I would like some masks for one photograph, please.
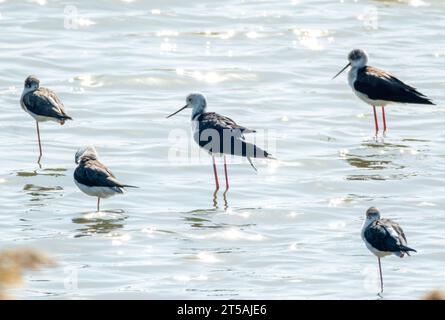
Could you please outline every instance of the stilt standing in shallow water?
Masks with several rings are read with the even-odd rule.
[[[134,186],[124,184],[118,181],[111,171],[103,164],[98,159],[98,155],[95,148],[92,145],[78,150],[75,156],[75,161],[78,165],[74,172],[74,180],[79,189],[86,194],[92,196],[97,197],[97,212],[100,212],[100,198],[107,198],[117,194],[124,194],[124,188],[138,188]]]
[[[36,121],[36,125],[39,148],[39,156],[38,161],[39,165],[42,155],[42,150],[39,125],[39,122],[54,121],[62,125],[64,124],[66,120],[73,120],[70,116],[67,115],[63,104],[57,95],[52,91],[46,88],[40,86],[40,81],[36,77],[31,75],[26,78],[24,85],[24,89],[21,96],[20,103],[23,109],[33,117]]]
[[[275,159],[269,153],[253,144],[245,141],[244,133],[254,133],[255,131],[239,125],[229,118],[213,112],[207,112],[207,103],[205,98],[202,94],[197,93],[193,94],[189,94],[186,99],[186,105],[177,111],[167,117],[168,118],[187,108],[192,108],[192,122],[194,141],[201,147],[211,154],[213,163],[213,170],[215,178],[215,186],[216,192],[219,188],[219,183],[216,165],[215,156],[218,155],[224,156],[224,168],[226,187],[226,192],[229,187],[228,173],[226,159],[226,154],[246,157],[253,168],[256,169],[252,162],[251,158]]]
[[[379,129],[376,108],[378,106],[382,107],[383,128],[385,133],[387,130],[385,106],[391,103],[400,103],[423,104],[435,105],[432,101],[414,88],[404,83],[391,74],[379,69],[367,65],[368,59],[366,52],[360,49],[355,49],[350,52],[348,56],[349,63],[336,75],[332,78],[334,79],[350,66],[352,66],[348,74],[348,82],[355,94],[362,100],[373,107],[375,127],[375,135],[377,136]]]
[[[361,236],[367,247],[373,254],[377,256],[379,268],[381,293],[383,292],[383,279],[381,265],[381,258],[385,256],[393,254],[401,258],[406,254],[409,256],[409,252],[415,252],[417,251],[407,246],[407,241],[404,233],[401,227],[395,222],[389,219],[384,219],[380,217],[380,213],[378,209],[374,207],[372,207],[367,210],[365,220],[362,227]]]

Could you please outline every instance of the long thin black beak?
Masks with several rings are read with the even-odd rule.
[[[332,81],[334,79],[339,75],[351,65],[351,63],[348,63],[345,67],[332,78]]]
[[[186,104],[185,106],[181,108],[177,111],[166,117],[167,118],[169,118],[183,110],[188,107]]]

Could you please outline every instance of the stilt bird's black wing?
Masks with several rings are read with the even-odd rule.
[[[405,235],[401,227],[395,222],[391,220],[387,219],[381,219],[374,222],[365,230],[364,235],[365,239],[375,248],[380,251],[391,252],[402,252],[415,251],[414,249],[407,247],[407,243]]]
[[[23,98],[23,102],[28,110],[33,113],[37,115],[55,118],[60,120],[73,119],[67,115],[64,106],[62,102],[54,92],[48,89],[42,87],[27,94]]]
[[[76,181],[87,186],[94,187],[116,187],[121,188],[127,186],[122,183],[118,181],[110,170],[104,165],[99,161],[95,159],[88,159],[82,158],[79,164],[74,173],[74,177]]]
[[[414,88],[404,83],[392,75],[382,70],[372,67],[367,66],[358,70],[357,77],[354,83],[354,88],[359,92],[366,95],[369,98],[373,100],[381,100],[402,103],[429,104],[434,104],[431,100]]]

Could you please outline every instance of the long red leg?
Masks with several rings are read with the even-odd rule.
[[[379,267],[380,277],[381,291],[380,293],[384,292],[383,291],[383,279],[381,265],[380,257],[378,257],[378,261]]]
[[[100,212],[100,197],[98,197],[97,202],[97,212]]]
[[[219,184],[217,170],[216,165],[215,158],[216,157],[212,156],[213,162],[213,168],[215,179],[215,191],[219,190]]]
[[[226,190],[230,189],[229,188],[228,173],[226,160],[226,156],[224,156],[224,170],[225,174],[226,186]]]
[[[382,106],[382,115],[383,119],[384,131],[385,132],[387,131],[386,118],[384,106]]]
[[[39,148],[40,155],[39,153],[39,158],[38,162],[40,162],[40,158],[42,157],[42,149],[40,135],[39,124],[37,120],[36,123],[37,134],[38,138]]]
[[[377,136],[379,129],[377,115],[376,111],[376,107],[374,105],[373,108],[374,115],[375,125],[375,132],[376,136]]]

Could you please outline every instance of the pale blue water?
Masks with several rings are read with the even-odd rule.
[[[360,240],[360,229],[365,210],[371,205],[379,207],[384,215],[401,223],[411,245],[419,251],[407,259],[384,258],[385,298],[418,298],[430,289],[445,287],[444,156],[444,120],[445,5],[444,1],[143,1],[7,1],[0,2],[0,100],[2,104],[0,156],[0,249],[29,246],[45,251],[58,261],[59,267],[27,274],[25,286],[13,292],[19,298],[58,299],[125,298],[150,299],[170,298],[375,299],[378,288],[377,261]],[[259,162],[257,175],[246,162],[229,164],[231,187],[227,195],[227,210],[220,192],[214,209],[211,158],[204,154],[184,159],[168,158],[174,144],[168,137],[173,131],[190,132],[189,110],[168,120],[164,117],[184,105],[185,96],[194,90],[206,94],[210,110],[227,115],[244,125],[269,134],[266,142],[280,162]],[[374,142],[371,108],[353,96],[344,76],[330,80],[346,63],[346,54],[355,46],[368,50],[371,65],[387,69],[432,98],[438,106],[394,106],[387,109],[389,132],[384,141]],[[95,199],[82,194],[72,182],[75,149],[87,143],[95,144],[104,163],[122,180],[140,187],[121,196],[101,201],[103,212],[95,215]],[[43,123],[41,129],[44,153],[41,170],[36,163],[37,147],[34,121],[18,105],[24,79],[29,73],[39,76],[42,85],[56,90],[75,121],[65,124]],[[68,17],[74,3],[78,15]],[[193,153],[199,149],[187,140]],[[220,164],[220,179],[223,184],[223,172]]]

